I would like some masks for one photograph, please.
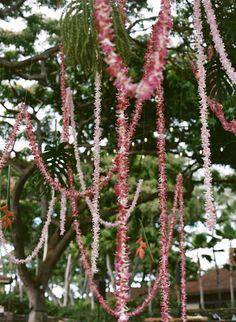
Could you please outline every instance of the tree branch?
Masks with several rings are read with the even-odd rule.
[[[16,13],[20,8],[26,1],[27,0],[20,0],[16,1],[16,3],[10,6],[4,7],[4,9],[0,9],[0,19],[3,19],[4,21],[5,18],[13,13]]]
[[[10,61],[4,58],[1,58],[0,56],[0,67],[2,67],[13,70],[20,69],[20,68],[25,67],[33,63],[40,61],[44,61],[48,59],[48,58],[59,50],[59,45],[57,45],[55,46],[50,48],[39,54],[37,54],[34,56],[21,61]]]
[[[157,16],[153,16],[151,17],[138,19],[129,25],[128,29],[127,30],[129,33],[131,29],[137,24],[141,22],[152,20],[158,19],[157,18]]]

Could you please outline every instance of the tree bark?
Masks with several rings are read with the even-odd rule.
[[[30,304],[30,311],[29,315],[28,322],[46,322],[48,321],[47,314],[47,310],[45,297],[44,295],[45,291],[39,287],[40,288],[31,288],[27,289],[27,292]]]
[[[229,280],[230,286],[230,292],[231,304],[231,308],[234,309],[235,305],[234,288],[233,271],[234,260],[233,259],[233,250],[231,241],[230,239],[229,256],[230,272]]]

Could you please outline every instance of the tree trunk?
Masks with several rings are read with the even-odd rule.
[[[203,287],[202,278],[202,272],[201,268],[200,259],[198,255],[198,265],[199,279],[199,283],[200,299],[200,308],[203,310],[205,310],[204,295]]]
[[[68,256],[66,268],[65,273],[64,291],[64,295],[63,304],[64,308],[68,303],[69,295],[70,288],[71,276],[72,257],[71,252]]]
[[[231,241],[230,239],[229,256],[230,272],[229,280],[230,286],[230,293],[231,303],[231,307],[233,310],[235,306],[234,289],[233,272],[233,267],[234,263],[233,254],[234,249],[232,247]]]
[[[28,289],[27,291],[30,303],[30,311],[29,315],[28,322],[46,322],[48,321],[47,317],[47,313],[46,302],[44,294],[44,290],[38,289]]]

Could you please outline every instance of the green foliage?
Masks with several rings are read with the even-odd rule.
[[[224,225],[222,230],[218,230],[216,231],[218,235],[222,237],[223,238],[227,239],[232,240],[236,238],[236,233],[235,229],[232,225],[232,224],[228,222]]]
[[[74,149],[66,143],[60,143],[52,146],[48,145],[46,146],[42,154],[42,158],[46,166],[53,178],[59,182],[63,187],[68,187],[68,181],[67,166],[69,163],[72,167],[72,169],[75,169]],[[42,192],[49,196],[51,189],[47,182],[44,179],[39,169],[35,166],[35,172],[31,179],[31,184],[37,189],[43,187]]]
[[[95,71],[102,66],[102,58],[100,54],[99,47],[97,40],[97,32],[96,30],[93,6],[94,0],[83,0],[79,1],[73,0],[67,6],[61,18],[61,31],[62,41],[65,47],[65,52],[73,66],[80,65],[84,71],[89,72]],[[119,52],[124,59],[128,60],[130,53],[129,38],[120,17],[116,3],[112,0],[111,2],[113,23],[113,27],[115,38],[115,42]]]
[[[207,238],[205,234],[204,233],[200,233],[195,235],[194,236],[192,241],[192,245],[193,244],[195,248],[203,248],[207,246]]]
[[[7,293],[3,292],[0,292],[0,302],[3,307],[4,305],[5,311],[12,312],[16,314],[26,314],[24,313],[28,311],[28,300],[25,296],[21,302],[19,295],[20,294],[18,294],[14,292]]]

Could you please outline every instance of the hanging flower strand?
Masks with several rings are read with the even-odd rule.
[[[75,230],[76,236],[76,240],[79,248],[82,264],[90,286],[90,290],[94,293],[98,301],[101,305],[107,312],[109,314],[116,317],[117,315],[116,313],[105,300],[101,294],[100,293],[94,280],[94,275],[91,269],[89,262],[87,258],[86,253],[84,246],[82,235],[80,228],[80,224],[78,218],[79,213],[78,213],[76,196],[71,193],[70,200],[71,201],[72,213],[74,220],[73,226]]]
[[[208,97],[208,104],[211,110],[218,119],[224,129],[225,130],[232,133],[236,136],[236,122],[235,120],[229,121],[226,120],[224,114],[222,105],[218,102],[213,100]]]
[[[26,108],[26,105],[22,103],[20,106],[20,112],[17,114],[16,119],[11,132],[5,145],[3,149],[2,154],[0,158],[0,170],[5,166],[9,158],[9,155],[14,143],[16,139],[16,136],[19,131],[21,123],[23,119]]]
[[[115,264],[116,274],[116,312],[119,317],[118,322],[127,322],[129,318],[127,312],[127,305],[129,297],[129,276],[130,278],[129,267],[128,236],[128,218],[127,214],[128,198],[128,153],[129,149],[127,137],[128,122],[125,113],[125,111],[129,104],[126,94],[122,91],[120,91],[117,100],[117,111],[116,109],[117,119],[118,147],[117,167],[118,181],[115,188],[115,192],[117,196],[118,212],[118,221],[119,225],[116,238],[117,242],[116,249],[116,260]]]
[[[94,163],[93,186],[93,201],[88,197],[84,198],[87,204],[92,215],[93,227],[93,232],[92,253],[91,257],[92,269],[93,273],[97,272],[97,264],[96,264],[99,253],[99,242],[100,220],[99,208],[100,182],[100,142],[101,132],[100,125],[101,103],[101,79],[100,75],[96,72],[95,85],[95,117],[94,140]],[[72,95],[70,88],[67,88],[66,95],[70,111],[73,142],[74,152],[75,155],[77,172],[79,177],[80,184],[83,191],[86,190],[86,186],[84,176],[81,165],[79,150],[77,145],[76,128],[74,113],[74,107]]]
[[[157,92],[158,96],[157,113],[157,129],[159,136],[157,147],[158,160],[159,176],[159,185],[160,219],[160,233],[161,237],[160,242],[160,271],[161,279],[160,284],[162,298],[161,305],[161,310],[163,322],[169,321],[169,289],[168,266],[168,236],[167,232],[168,228],[167,196],[167,187],[166,164],[166,158],[165,135],[165,128],[164,107],[164,103],[163,90],[161,87]]]
[[[66,84],[65,67],[65,63],[64,59],[65,59],[64,51],[64,47],[61,43],[59,47],[60,51],[59,53],[60,57],[60,90],[62,105],[62,125],[61,142],[68,142],[69,138],[69,115],[68,102],[66,98]]]
[[[182,175],[179,175],[177,179],[177,183],[179,188],[179,212],[180,232],[180,255],[181,261],[180,259],[181,281],[181,291],[180,289],[181,295],[181,307],[182,305],[181,313],[181,317],[183,322],[187,321],[187,309],[186,302],[187,304],[186,298],[187,300],[186,289],[186,266],[185,249],[184,242],[185,238],[184,227],[184,206],[183,185],[183,180]]]
[[[220,103],[215,100],[211,99],[208,95],[207,99],[208,105],[213,113],[218,119],[222,126],[225,130],[232,133],[236,136],[236,122],[235,120],[229,121],[227,121],[224,114],[223,107]],[[197,81],[198,81],[197,68],[195,64],[192,64],[192,67],[193,73]]]
[[[220,59],[221,63],[232,83],[236,85],[236,72],[231,63],[226,52],[224,43],[220,35],[220,33],[217,24],[216,19],[212,5],[211,0],[202,0],[205,10],[208,22],[209,23],[211,32],[215,46],[216,49],[220,57]]]
[[[206,72],[204,66],[205,57],[204,50],[202,44],[203,37],[202,32],[201,16],[200,5],[200,0],[194,0],[194,24],[196,33],[197,59],[197,70],[198,90],[200,98],[200,118],[202,126],[201,129],[201,135],[203,154],[204,179],[205,193],[205,204],[206,210],[208,217],[207,221],[209,229],[213,229],[215,225],[216,221],[216,214],[213,202],[213,189],[212,185],[211,164],[210,155],[211,157],[210,144],[210,132],[208,126],[208,109],[207,105],[206,84]]]
[[[156,89],[157,85],[160,81],[162,74],[159,70],[162,64],[160,60],[162,59],[162,55],[159,55],[163,45],[165,48],[165,40],[168,36],[169,32],[172,27],[172,22],[169,15],[164,16],[166,11],[160,10],[160,19],[165,19],[165,24],[160,25],[164,29],[159,30],[160,36],[160,46],[161,44],[160,52],[156,49],[152,52],[153,56],[153,65],[145,80],[144,78],[137,84],[133,83],[130,77],[127,76],[128,70],[121,58],[116,52],[113,40],[114,36],[112,27],[111,10],[110,5],[108,0],[95,0],[95,15],[97,27],[99,33],[98,38],[102,49],[105,56],[105,60],[109,67],[107,70],[111,77],[116,79],[114,83],[118,90],[124,90],[127,95],[132,97],[133,96],[142,101],[148,100],[153,94]],[[168,5],[168,1],[162,1],[167,5]],[[158,22],[155,24],[159,25]]]
[[[0,241],[6,252],[6,255],[12,263],[19,265],[19,264],[23,264],[31,262],[37,256],[39,252],[43,246],[47,237],[48,228],[51,222],[52,217],[56,200],[53,190],[51,201],[50,201],[48,209],[45,223],[42,230],[40,238],[38,243],[30,255],[29,255],[24,259],[20,259],[16,258],[11,252],[10,253],[7,246],[8,242],[5,240],[2,229],[2,224],[0,220]]]
[[[99,246],[100,224],[99,202],[100,194],[99,184],[100,180],[100,150],[101,130],[100,126],[101,120],[101,76],[97,71],[95,78],[95,117],[94,140],[94,170],[93,177],[94,195],[92,203],[93,205],[92,219],[93,223],[93,232],[92,253],[91,260],[92,270],[94,273],[98,271],[97,266],[97,260],[99,256]]]
[[[167,249],[169,254],[169,252],[172,244],[173,236],[174,229],[176,221],[176,214],[178,210],[178,206],[179,208],[179,212],[180,214],[180,209],[184,209],[180,207],[180,201],[181,197],[183,200],[183,194],[181,194],[181,192],[182,180],[181,175],[178,175],[174,191],[174,200],[172,208],[170,221],[168,230],[167,234],[168,236]],[[155,280],[146,297],[142,303],[135,309],[131,312],[128,312],[129,316],[136,316],[142,313],[143,311],[149,304],[152,301],[159,289],[161,284],[161,278],[162,276],[160,272],[161,267],[159,265],[159,269],[157,271]],[[181,211],[183,215],[183,210],[181,210]]]
[[[66,210],[67,210],[66,208],[67,198],[65,194],[63,194],[65,193],[61,194],[61,198],[60,213],[60,235],[64,235],[65,231],[66,214]]]

